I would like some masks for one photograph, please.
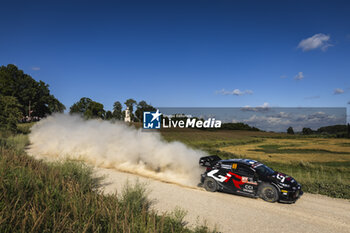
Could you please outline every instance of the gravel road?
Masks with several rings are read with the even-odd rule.
[[[199,188],[191,188],[163,182],[127,173],[121,172],[111,169],[96,168],[96,175],[106,175],[103,188],[105,193],[109,193],[121,190],[127,179],[131,184],[138,179],[141,183],[146,183],[149,191],[149,197],[155,201],[153,208],[160,212],[170,212],[178,207],[188,212],[185,219],[189,226],[206,221],[207,225],[214,227],[221,232],[318,232],[350,232],[350,201],[306,193],[294,204],[267,203],[260,199],[256,199],[221,193],[211,193]]]

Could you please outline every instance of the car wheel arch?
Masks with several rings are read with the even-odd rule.
[[[264,182],[259,185],[259,186],[257,195],[264,200],[270,202],[275,202],[280,200],[280,192],[281,194],[279,187],[277,187],[277,185],[271,182]],[[277,195],[275,200],[271,201],[266,200],[263,196],[262,191],[263,188],[267,188],[265,187],[272,187],[276,189],[276,195]]]
[[[216,180],[211,177],[207,177],[204,179],[203,186],[207,191],[213,192],[216,192],[218,190],[219,186]],[[211,183],[211,185],[208,185],[208,183]]]

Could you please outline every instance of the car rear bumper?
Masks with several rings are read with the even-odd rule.
[[[204,180],[206,176],[205,172],[204,174],[201,174],[200,182],[203,183],[204,183]]]

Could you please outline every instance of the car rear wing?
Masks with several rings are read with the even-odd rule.
[[[219,156],[215,155],[210,155],[212,156],[201,157],[199,161],[199,165],[206,167],[210,167],[214,166],[217,162],[221,160],[221,158]]]

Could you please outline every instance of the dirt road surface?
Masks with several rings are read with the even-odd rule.
[[[220,232],[313,232],[317,233],[324,232],[350,232],[350,201],[346,200],[332,198],[320,195],[308,194],[304,194],[295,204],[267,203],[260,199],[256,199],[221,193],[211,193],[199,188],[190,188],[163,182],[127,173],[120,172],[112,169],[108,169],[96,168],[96,175],[106,175],[103,188],[105,193],[109,193],[121,190],[126,181],[133,183],[137,180],[142,183],[146,183],[149,191],[149,197],[155,201],[153,208],[160,212],[170,212],[179,207],[188,212],[185,218],[189,226],[206,221],[208,226],[215,227]]]

